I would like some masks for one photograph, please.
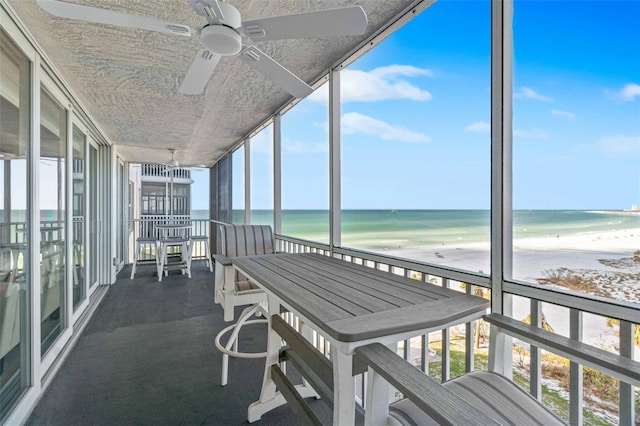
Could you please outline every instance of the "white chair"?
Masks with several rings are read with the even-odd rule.
[[[139,254],[141,250],[145,247],[155,246],[157,239],[149,237],[138,237],[136,240],[136,244],[135,248],[134,257],[131,273],[130,279],[134,279],[135,271],[136,273],[136,268],[139,258]]]
[[[210,246],[209,241],[209,237],[205,235],[197,235],[191,237],[192,243],[193,244],[197,243],[198,242],[203,242],[205,247],[205,254],[206,258],[205,261],[210,270],[210,272],[213,272],[213,262],[212,262]]]
[[[252,315],[263,313],[262,305],[266,304],[266,295],[263,290],[253,284],[245,277],[234,269],[231,259],[234,257],[275,253],[275,243],[271,227],[262,225],[219,225],[217,253],[213,255],[215,263],[214,302],[221,305],[224,311],[224,321],[229,322],[234,320],[234,310],[235,306],[251,305],[246,308],[239,317],[237,323],[220,331],[216,337],[216,346],[223,354],[222,376],[221,381],[222,386],[226,385],[228,377],[228,356],[248,358],[264,357],[267,353],[244,353],[238,352],[238,335],[243,325],[258,322],[266,322],[266,319],[256,320],[248,320]],[[224,347],[220,342],[220,338],[230,330],[233,330],[229,339]]]

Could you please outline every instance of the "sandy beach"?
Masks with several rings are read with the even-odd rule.
[[[598,285],[600,295],[626,301],[640,304],[640,262],[633,262],[633,253],[640,249],[640,227],[593,233],[559,235],[515,240],[513,247],[513,274],[516,279],[535,283],[554,274],[550,271],[566,268],[568,274],[574,274],[594,280]],[[443,244],[438,246],[418,247],[384,250],[385,254],[428,262],[466,270],[490,272],[489,243],[467,243],[465,244]],[[617,339],[613,329],[607,326],[604,318],[586,313],[583,318],[584,324],[584,341],[599,346],[617,346]],[[542,309],[548,321],[558,333],[569,336],[569,309],[545,303]],[[529,301],[516,297],[514,301],[514,318],[525,318],[529,313]]]

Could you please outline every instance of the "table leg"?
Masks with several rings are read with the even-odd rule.
[[[364,426],[368,426],[377,425],[377,426],[386,425],[388,420],[389,397],[389,393],[392,389],[387,381],[380,375],[376,373],[373,369],[369,368],[368,373],[365,418]]]
[[[247,419],[250,424],[260,419],[263,414],[277,407],[287,403],[283,395],[276,391],[276,386],[271,377],[271,366],[278,364],[280,350],[282,339],[271,327],[271,317],[280,314],[280,304],[278,298],[268,294],[268,317],[269,323],[267,349],[267,355],[265,361],[265,367],[262,388],[259,400],[251,404],[248,409]],[[317,397],[317,394],[313,388],[302,385],[296,385],[296,389],[302,398]]]
[[[271,377],[271,366],[277,364],[279,359],[279,351],[281,347],[281,338],[271,327],[271,319],[273,315],[278,315],[280,310],[280,304],[277,298],[268,294],[268,331],[267,352],[261,392],[259,400],[251,404],[248,409],[248,419],[249,423],[259,420],[262,414],[282,404],[273,405],[276,394],[276,386]]]
[[[352,355],[347,355],[340,351],[337,345],[331,345],[331,357],[333,365],[334,393],[333,425],[353,425],[355,420],[355,386],[354,379],[352,375],[352,368],[353,362]]]

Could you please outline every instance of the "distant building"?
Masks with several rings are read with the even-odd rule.
[[[129,210],[131,219],[159,219],[171,217],[175,219],[188,218],[191,214],[191,184],[193,184],[189,170],[177,168],[167,170],[166,166],[155,164],[138,164],[130,166],[129,176],[130,192],[130,201]],[[173,174],[173,197],[171,193],[171,174]]]

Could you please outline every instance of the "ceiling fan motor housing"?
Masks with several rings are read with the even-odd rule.
[[[233,6],[226,2],[219,2],[220,7],[224,15],[224,19],[220,20],[220,24],[205,26],[201,32],[201,41],[204,46],[217,55],[225,56],[236,55],[242,50],[242,41],[239,33],[235,29],[242,25],[240,12]]]

